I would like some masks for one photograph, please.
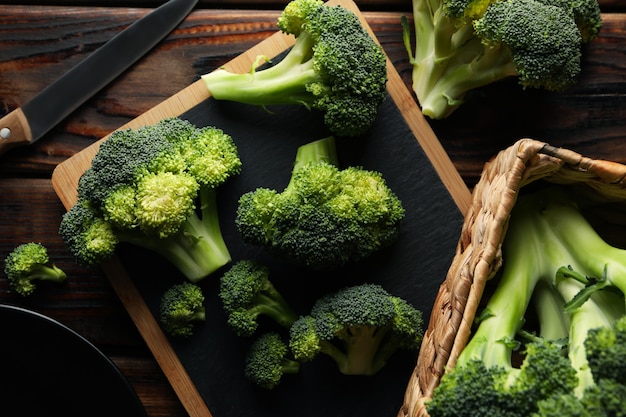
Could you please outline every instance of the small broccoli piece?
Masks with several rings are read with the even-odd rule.
[[[159,315],[161,323],[168,334],[175,337],[181,337],[185,338],[193,335],[194,325],[199,322],[204,322],[206,319],[206,310],[204,306],[205,298],[201,288],[197,285],[190,282],[184,282],[179,284],[175,284],[165,291],[161,298]]]
[[[289,347],[277,332],[269,332],[260,336],[254,341],[250,347],[246,357],[245,370],[245,375],[249,380],[263,388],[268,389],[274,389],[281,381],[284,374],[294,374],[299,372],[300,368],[300,363],[289,357]]]
[[[388,186],[380,173],[359,167],[338,168],[335,144],[333,136],[299,146],[289,184],[282,192],[265,188],[259,188],[241,196],[236,217],[236,226],[245,242],[266,248],[269,252],[297,265],[302,265],[318,270],[329,270],[364,258],[381,249],[391,245],[398,237],[405,212],[399,199]]]
[[[297,38],[295,44],[277,64],[261,70],[257,67],[262,57],[258,58],[249,73],[236,74],[222,68],[201,77],[213,97],[218,100],[230,100],[263,107],[276,104],[299,105],[323,112],[325,124],[333,134],[340,136],[356,136],[362,134],[370,127],[377,116],[379,107],[386,95],[386,57],[382,49],[369,34],[355,14],[340,6],[327,6],[320,0],[293,0],[285,7],[276,24],[280,30]]]
[[[70,251],[82,265],[94,265],[110,257],[122,241],[154,251],[169,261],[192,282],[198,281],[230,262],[231,258],[222,235],[217,212],[217,188],[232,176],[240,172],[241,164],[236,147],[231,137],[216,127],[198,127],[179,118],[169,118],[152,125],[115,131],[100,147],[89,168],[79,180],[77,202],[63,217],[59,231]]]
[[[411,45],[411,32],[407,19],[403,17],[404,40],[413,68],[413,88],[424,114],[433,119],[445,119],[464,103],[467,94],[476,89],[509,78],[516,78],[524,88],[536,88],[559,92],[573,85],[576,81],[581,70],[582,46],[596,37],[602,25],[600,10],[597,0],[413,0],[415,47]]]
[[[64,282],[67,277],[66,273],[55,265],[50,263],[47,247],[40,243],[30,242],[18,246],[6,257],[4,270],[12,289],[19,294],[23,296],[31,295],[35,291],[36,287],[35,281],[39,280],[55,282],[59,283]]]
[[[267,316],[283,327],[289,328],[296,319],[297,315],[270,280],[268,268],[258,262],[249,260],[240,260],[231,266],[229,270],[225,272],[220,281],[219,296],[223,304],[224,309],[228,315],[228,325],[238,336],[249,336],[256,332],[259,324],[259,316]]]
[[[373,375],[380,371],[398,350],[417,350],[422,339],[423,331],[422,313],[404,300],[390,294],[379,285],[373,284],[362,284],[345,288],[320,298],[314,305],[309,315],[302,316],[291,326],[289,345],[295,359],[301,362],[309,362],[321,353],[327,355],[335,361],[340,372],[347,375]]]

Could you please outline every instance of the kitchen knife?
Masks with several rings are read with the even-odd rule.
[[[47,132],[146,53],[174,29],[189,13],[195,6],[198,0],[170,0],[132,24],[82,61],[77,65],[22,106],[12,111],[0,119],[0,155],[14,147],[33,143],[39,139]]]

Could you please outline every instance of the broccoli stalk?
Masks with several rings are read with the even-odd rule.
[[[298,317],[295,312],[269,279],[269,272],[268,268],[255,261],[247,260],[240,260],[231,266],[220,279],[219,297],[228,316],[228,325],[238,336],[249,336],[255,333],[258,327],[258,321],[261,316],[266,316],[284,328],[289,328]]]
[[[222,68],[201,77],[213,97],[218,100],[229,100],[263,107],[280,104],[305,106],[306,108],[320,110],[324,116],[324,122],[333,134],[340,136],[357,136],[368,130],[377,116],[378,108],[386,96],[386,58],[382,49],[367,32],[356,15],[340,6],[332,7],[326,5],[320,0],[293,0],[285,7],[276,24],[280,30],[296,37],[295,44],[278,63],[263,69],[258,68],[265,57],[257,57],[249,73],[237,74]]]
[[[413,88],[424,114],[433,119],[442,119],[447,117],[463,104],[468,93],[476,89],[507,78],[516,78],[523,87],[539,88],[554,91],[562,91],[575,83],[581,69],[581,45],[594,39],[602,24],[599,5],[596,0],[413,0],[415,47],[411,42],[411,30],[407,19],[403,16],[404,41],[413,69]]]
[[[136,230],[124,231],[120,229],[117,233],[118,242],[124,242],[153,251],[169,261],[173,265],[186,277],[192,282],[197,282],[209,274],[217,270],[231,261],[230,253],[223,238],[218,215],[216,190],[206,187],[201,187],[198,193],[200,212],[193,211],[187,216],[177,232],[166,237],[157,239],[147,239],[145,234]]]
[[[302,316],[291,326],[289,346],[296,360],[302,362],[311,361],[321,353],[331,358],[336,364],[340,372],[347,375],[362,375],[369,376],[378,373],[398,350],[417,350],[423,335],[421,312],[404,300],[387,292],[378,284],[362,284],[343,289],[318,299],[314,305],[309,315]]]
[[[35,282],[39,280],[60,283],[64,281],[67,277],[66,273],[58,267],[50,262],[47,248],[42,244],[33,242],[29,242],[18,246],[6,257],[4,270],[12,289],[19,294],[23,296],[31,295],[35,291],[36,287]]]
[[[236,226],[245,242],[265,248],[271,253],[289,262],[318,270],[328,270],[342,266],[349,262],[358,261],[393,243],[399,235],[404,212],[401,202],[388,186],[380,173],[359,167],[338,168],[335,141],[332,136],[305,144],[298,148],[293,170],[286,188],[281,192],[266,188],[259,188],[240,196],[236,219]]]
[[[199,128],[179,118],[169,118],[151,126],[116,131],[101,145],[89,168],[80,179],[78,187],[78,201],[63,217],[59,231],[70,251],[81,264],[92,265],[104,260],[112,255],[121,241],[151,250],[164,257],[192,282],[197,282],[230,262],[231,258],[220,228],[217,203],[217,188],[232,176],[240,172],[241,164],[236,147],[231,137],[219,129],[212,127]]]
[[[206,321],[206,310],[204,306],[205,298],[201,288],[197,285],[189,282],[182,282],[184,283],[174,285],[167,289],[162,296],[160,304],[159,317],[165,331],[173,337],[187,338],[193,334],[194,324]]]
[[[623,254],[609,250],[564,191],[559,189],[548,188],[534,194],[520,197],[512,213],[503,246],[503,266],[492,291],[488,295],[483,311],[476,320],[478,324],[465,348],[461,352],[454,367],[446,371],[428,406],[431,417],[472,415],[477,409],[482,414],[525,416],[538,412],[539,404],[552,404],[555,398],[565,396],[580,398],[596,385],[588,363],[585,342],[592,329],[609,328],[625,313],[624,294],[615,292],[597,292],[583,298],[579,294],[586,294],[584,284],[580,282],[580,271],[595,277],[604,270],[619,271],[626,266]],[[539,337],[524,345],[519,336],[524,330],[531,306],[537,312]],[[521,367],[513,365],[514,352],[518,349],[525,353]],[[561,353],[562,340],[567,340],[567,356]]]

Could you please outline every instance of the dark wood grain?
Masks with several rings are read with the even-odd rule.
[[[197,8],[210,8],[261,9],[281,9],[287,4],[288,0],[199,0]],[[110,7],[146,7],[153,8],[163,3],[163,1],[153,0],[106,0],[106,4],[101,0],[52,0],[44,3],[67,6],[101,6],[105,4]],[[411,0],[356,0],[355,2],[362,11],[411,11]],[[602,10],[606,12],[615,12],[624,11],[626,7],[622,0],[599,0]],[[41,0],[14,0],[11,4],[42,4]]]
[[[71,276],[63,286],[50,285],[25,300],[11,291],[0,272],[0,302],[21,305],[44,313],[73,328],[93,342],[112,358],[133,385],[150,416],[184,417],[185,412],[103,274],[98,270],[82,268],[74,263],[57,234],[60,218],[64,211],[53,190],[49,178],[56,165],[190,84],[203,74],[226,62],[273,33],[278,10],[286,1],[201,0],[200,5],[187,19],[148,55],[82,106],[35,145],[9,152],[0,159],[0,261],[17,245],[29,241],[40,241],[49,247],[52,258]],[[584,71],[579,84],[562,94],[523,90],[512,80],[480,89],[473,102],[445,120],[430,123],[469,187],[476,184],[484,163],[498,151],[524,136],[545,140],[589,156],[626,162],[626,7],[620,0],[603,0],[604,23],[600,36],[584,50]],[[121,30],[160,3],[154,0],[106,0],[59,1],[17,1],[9,6],[0,6],[0,114],[5,114],[22,104]],[[356,0],[408,87],[411,83],[411,68],[404,48],[399,20],[401,15],[410,13],[409,1]],[[50,6],[31,6],[32,2]]]

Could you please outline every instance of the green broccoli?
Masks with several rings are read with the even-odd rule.
[[[285,328],[289,328],[298,316],[270,280],[268,268],[258,262],[250,260],[240,260],[231,266],[229,270],[225,272],[220,281],[219,297],[228,316],[228,325],[238,336],[250,336],[256,332],[259,324],[258,320],[260,316],[266,316]]]
[[[194,324],[206,321],[206,310],[204,306],[205,297],[201,288],[197,285],[190,282],[184,282],[182,283],[173,285],[164,292],[160,302],[159,317],[165,331],[172,336],[185,338],[191,336],[194,331]]]
[[[325,124],[333,134],[340,136],[358,136],[370,128],[378,113],[378,108],[386,96],[386,57],[382,49],[368,33],[354,13],[340,6],[327,6],[320,0],[294,0],[287,4],[276,24],[280,30],[297,38],[295,44],[277,64],[261,70],[257,67],[266,57],[258,57],[248,74],[236,74],[222,68],[201,77],[213,97],[218,100],[230,100],[263,107],[271,105],[300,105],[323,112]]]
[[[289,345],[295,359],[300,362],[309,362],[322,353],[334,360],[340,372],[347,375],[374,375],[383,368],[391,357],[399,350],[418,350],[423,336],[423,324],[422,313],[404,300],[389,293],[379,285],[366,283],[345,288],[322,297],[316,301],[309,315],[302,316],[291,325]]]
[[[538,412],[543,417],[554,415],[551,410],[558,410],[560,415],[579,415],[569,412],[581,401],[590,401],[594,391],[598,391],[598,381],[594,377],[586,344],[591,343],[599,348],[600,342],[586,342],[596,329],[611,328],[626,312],[623,292],[617,291],[587,291],[579,275],[591,277],[609,271],[616,276],[623,274],[626,257],[610,250],[592,228],[570,196],[563,189],[548,187],[543,190],[519,198],[512,212],[503,246],[503,266],[486,298],[483,312],[476,318],[477,325],[453,368],[446,370],[426,407],[431,417],[458,416],[473,416],[476,410],[502,416],[528,416]],[[521,336],[531,333],[524,327],[536,320],[536,337],[530,341]],[[522,352],[522,366],[514,365],[515,352]],[[542,345],[548,347],[540,355],[528,349]],[[533,369],[533,375],[528,375],[528,369]]]
[[[588,386],[581,394],[573,393],[549,398],[539,403],[538,412],[530,417],[554,417],[569,416],[592,417],[626,417],[626,315],[617,320],[613,326],[590,329],[584,342],[589,368],[593,377],[594,383]]]
[[[240,172],[241,164],[236,146],[230,136],[215,127],[197,127],[187,121],[177,118],[168,118],[150,126],[115,131],[102,143],[89,168],[79,180],[77,203],[63,216],[59,231],[70,251],[81,264],[92,265],[111,257],[119,243],[124,242],[152,250],[167,259],[191,281],[196,282],[230,262],[231,258],[223,238],[218,218],[216,189],[230,177]]]
[[[597,0],[413,0],[415,47],[411,45],[411,31],[406,17],[401,18],[404,29],[404,40],[413,68],[412,78],[414,91],[424,114],[433,119],[445,119],[464,102],[467,94],[476,89],[504,79],[516,78],[522,86],[560,92],[574,84],[581,70],[582,45],[594,39],[602,25],[600,10]]]
[[[36,287],[35,281],[42,280],[60,283],[65,281],[67,277],[66,273],[55,265],[50,263],[47,247],[40,243],[30,242],[18,246],[6,257],[4,270],[9,282],[10,286],[14,291],[23,296],[31,295],[35,291]]]
[[[400,226],[405,213],[400,200],[387,185],[381,173],[357,167],[338,168],[335,142],[332,136],[303,145],[298,148],[290,181],[282,192],[266,188],[260,188],[244,194],[240,198],[235,222],[244,242],[261,246],[284,260],[318,270],[327,270],[342,266],[349,262],[360,260],[393,243],[400,233]]]
[[[277,332],[269,332],[261,335],[252,343],[246,356],[245,369],[245,375],[249,380],[263,388],[268,389],[274,389],[281,381],[284,374],[294,374],[299,372],[300,368],[300,363],[292,359],[289,355],[289,347]]]

